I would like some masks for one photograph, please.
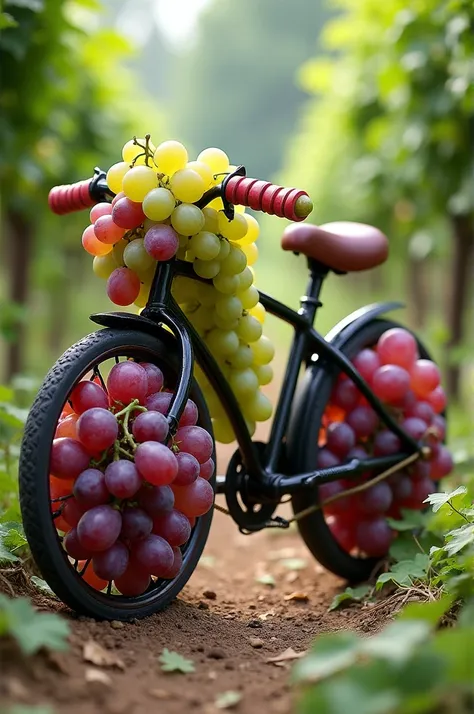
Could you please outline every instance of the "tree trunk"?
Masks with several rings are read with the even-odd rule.
[[[416,329],[424,329],[426,322],[429,296],[426,288],[425,279],[425,260],[420,260],[409,256],[408,259],[408,290],[410,297],[410,306],[413,319],[413,324]]]
[[[29,282],[30,266],[33,248],[33,226],[20,211],[9,210],[6,217],[7,228],[9,237],[8,264],[9,288],[8,297],[10,302],[26,308],[29,292]],[[13,376],[21,372],[24,366],[24,351],[26,335],[25,321],[19,317],[14,326],[16,334],[14,340],[7,345],[6,378],[9,382]]]
[[[468,300],[468,294],[474,249],[474,225],[472,215],[451,216],[451,222],[453,229],[453,243],[454,247],[451,277],[451,296],[448,308],[448,325],[450,333],[450,337],[447,347],[448,366],[447,371],[447,390],[451,399],[459,400],[461,391],[461,372],[459,364],[449,364],[449,352],[463,343],[464,335],[464,324],[465,312]]]

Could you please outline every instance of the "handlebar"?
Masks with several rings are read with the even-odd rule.
[[[304,220],[312,210],[313,205],[309,196],[305,191],[293,188],[286,188],[263,181],[247,177],[242,173],[246,170],[241,166],[236,172],[227,176],[221,184],[210,189],[204,195],[197,205],[202,208],[214,198],[220,196],[224,202],[225,210],[230,207],[233,215],[233,205],[241,205],[296,222]],[[51,189],[48,199],[50,209],[56,214],[61,215],[89,208],[98,203],[114,197],[114,193],[110,191],[106,183],[105,172],[95,169],[95,177],[69,185],[57,186]]]

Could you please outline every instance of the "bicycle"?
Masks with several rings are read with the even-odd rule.
[[[127,619],[146,616],[167,606],[183,588],[198,563],[210,529],[213,509],[196,520],[189,540],[182,550],[183,566],[174,580],[154,580],[142,595],[126,597],[113,591],[111,582],[101,592],[87,583],[64,551],[56,524],[58,498],[52,498],[48,482],[51,446],[60,414],[74,386],[87,375],[104,385],[101,366],[124,358],[159,365],[176,387],[167,416],[171,434],[175,432],[189,394],[198,407],[201,425],[212,434],[212,426],[206,402],[192,372],[195,359],[212,385],[232,425],[238,445],[223,478],[213,474],[210,481],[217,494],[224,494],[228,512],[242,532],[249,534],[271,527],[287,528],[290,521],[274,514],[283,497],[290,497],[301,536],[312,554],[325,568],[352,582],[368,579],[381,559],[343,548],[331,529],[330,519],[321,506],[320,489],[341,479],[358,481],[370,473],[382,478],[427,457],[431,451],[425,440],[407,433],[352,362],[362,349],[373,347],[386,331],[400,326],[383,315],[402,306],[398,301],[370,305],[353,312],[323,337],[313,326],[319,308],[321,287],[330,271],[340,274],[376,267],[387,259],[388,239],[377,229],[356,223],[334,223],[319,227],[298,222],[304,217],[295,213],[296,200],[306,192],[265,184],[245,177],[245,169],[240,167],[196,202],[201,208],[221,196],[226,214],[233,216],[233,201],[296,221],[283,234],[283,249],[306,256],[310,278],[298,312],[260,291],[260,301],[267,311],[292,326],[294,335],[268,443],[253,442],[236,399],[215,359],[171,295],[172,280],[179,275],[206,283],[193,272],[190,264],[174,258],[157,264],[148,302],[140,315],[122,312],[92,314],[91,320],[102,327],[67,350],[48,373],[29,413],[20,458],[20,496],[25,532],[38,568],[55,593],[74,610],[100,618]],[[352,381],[385,428],[399,439],[396,453],[364,457],[358,451],[346,461],[335,465],[318,466],[319,444],[332,391],[344,377]],[[97,168],[93,179],[51,190],[50,205],[57,214],[80,210],[114,198],[101,171]],[[415,337],[420,358],[431,359],[426,347]],[[283,197],[276,211],[274,197]],[[297,391],[301,367],[305,372]]]

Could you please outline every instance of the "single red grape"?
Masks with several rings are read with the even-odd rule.
[[[148,378],[148,383],[147,394],[149,395],[160,391],[163,387],[164,381],[163,373],[159,367],[151,363],[147,363],[141,362],[140,365],[146,371]]]
[[[188,485],[196,480],[200,474],[201,466],[195,457],[185,452],[176,453],[176,458],[178,462],[178,472],[174,482],[175,485],[182,486]],[[214,464],[212,463],[212,471],[213,473]],[[207,460],[212,461],[212,459]]]
[[[166,573],[172,566],[174,562],[174,554],[170,545],[161,537],[153,533],[145,538],[137,541],[133,543],[132,554],[134,561],[143,569],[156,576],[161,577],[162,573]]]
[[[90,456],[82,444],[78,441],[72,438],[62,437],[64,438],[54,439],[52,444],[50,460],[50,473],[57,478],[66,479],[74,479],[89,466]]]
[[[69,397],[71,403],[75,413],[79,415],[91,408],[98,407],[107,409],[109,405],[107,395],[101,386],[92,381],[84,380],[78,383],[73,389]]]
[[[175,438],[175,442],[179,447],[180,451],[184,451],[191,454],[197,459],[199,463],[203,463],[213,456],[213,441],[211,435],[204,429],[198,426],[183,426],[178,429]]]
[[[163,442],[168,435],[169,429],[168,421],[164,415],[158,412],[153,411],[141,412],[135,419],[132,428],[133,435],[138,442],[152,441]]]
[[[176,477],[178,472],[178,463],[176,458],[172,451],[163,444],[153,441],[147,441],[139,445],[135,453],[135,463],[138,470],[144,479],[153,485],[162,486],[172,483]]]
[[[114,304],[121,306],[128,306],[135,302],[139,294],[141,285],[138,275],[130,269],[125,267],[119,267],[112,272],[107,280],[106,291],[109,298]]]
[[[172,546],[178,546],[183,545],[188,541],[191,534],[191,526],[189,521],[185,515],[175,509],[154,519],[153,524],[153,533],[161,536]]]
[[[148,379],[146,370],[139,364],[130,360],[120,362],[112,367],[107,380],[107,387],[109,395],[112,401],[119,402],[126,405],[138,398],[140,404],[144,404],[148,388]]]
[[[375,394],[384,402],[395,405],[404,398],[406,392],[409,388],[410,384],[410,376],[406,370],[399,366],[390,364],[384,365],[377,369],[373,376],[372,387]]]
[[[81,415],[77,423],[77,431],[78,439],[89,452],[93,453],[100,452],[110,447],[116,441],[118,434],[118,423],[116,417],[111,412],[106,409],[95,407],[88,410]]]
[[[73,492],[75,498],[78,504],[85,509],[108,503],[110,499],[110,495],[105,482],[105,476],[99,469],[93,468],[88,468],[79,475],[74,483]]]
[[[371,385],[374,372],[379,368],[381,364],[379,356],[374,350],[366,348],[359,352],[353,360],[353,365],[368,384]]]
[[[109,464],[105,471],[105,482],[109,492],[118,498],[123,499],[130,498],[136,494],[142,485],[142,479],[138,471],[136,466],[133,462],[123,459],[119,459]]]
[[[338,457],[345,458],[349,452],[355,445],[356,441],[354,430],[347,423],[341,422],[337,422],[329,425],[326,432],[327,436],[327,448]]]
[[[418,357],[418,349],[416,341],[412,334],[402,328],[393,328],[386,331],[380,338],[377,345],[377,352],[380,358],[382,364],[386,364],[397,365],[409,371]]]
[[[440,385],[440,373],[439,369],[435,363],[426,359],[420,359],[415,362],[410,371],[410,380],[411,388],[419,398],[426,399],[428,402],[428,396]]]
[[[114,204],[112,212],[112,220],[116,225],[128,230],[138,227],[146,218],[142,208],[142,204],[132,201],[126,197],[123,197]]]
[[[204,515],[211,508],[214,501],[214,492],[212,487],[207,480],[199,478],[187,487],[172,486],[175,496],[175,508],[183,513],[189,518]]]
[[[82,546],[88,550],[93,552],[106,550],[111,547],[118,537],[120,533],[122,521],[121,514],[109,505],[100,505],[86,511],[82,516],[77,526],[78,537]]]

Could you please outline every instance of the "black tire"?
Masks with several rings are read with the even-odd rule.
[[[303,387],[298,399],[290,427],[288,442],[288,454],[293,473],[311,472],[316,467],[318,451],[318,436],[323,416],[339,371],[330,365],[321,365],[317,364],[308,368],[304,378]],[[368,579],[377,567],[382,558],[364,558],[353,556],[342,548],[334,538],[326,521],[322,510],[318,510],[298,521],[298,527],[302,537],[313,556],[328,570],[350,582],[355,583]],[[393,327],[402,327],[399,323],[384,319],[375,319],[364,326],[343,344],[341,350],[348,358],[352,358],[363,348],[372,346],[385,331]],[[304,491],[295,494],[292,499],[293,510],[295,514],[318,502],[318,490],[317,486],[311,495]],[[421,357],[430,359],[428,352],[415,336]]]
[[[95,363],[118,355],[131,356],[156,362],[168,375],[176,378],[180,370],[180,359],[176,348],[157,337],[134,330],[120,330],[107,328],[88,335],[65,352],[48,373],[29,413],[21,448],[19,472],[20,500],[24,528],[34,559],[46,581],[59,598],[76,612],[100,619],[128,619],[145,617],[166,607],[182,589],[195,569],[206,543],[212,519],[213,509],[197,520],[190,539],[183,550],[183,566],[177,577],[136,597],[126,597],[99,592],[88,585],[73,568],[62,546],[50,512],[49,471],[50,449],[59,415],[73,386]],[[198,406],[201,425],[212,434],[212,425],[206,404],[198,385],[193,381],[191,396]],[[215,490],[215,474],[210,483]]]

